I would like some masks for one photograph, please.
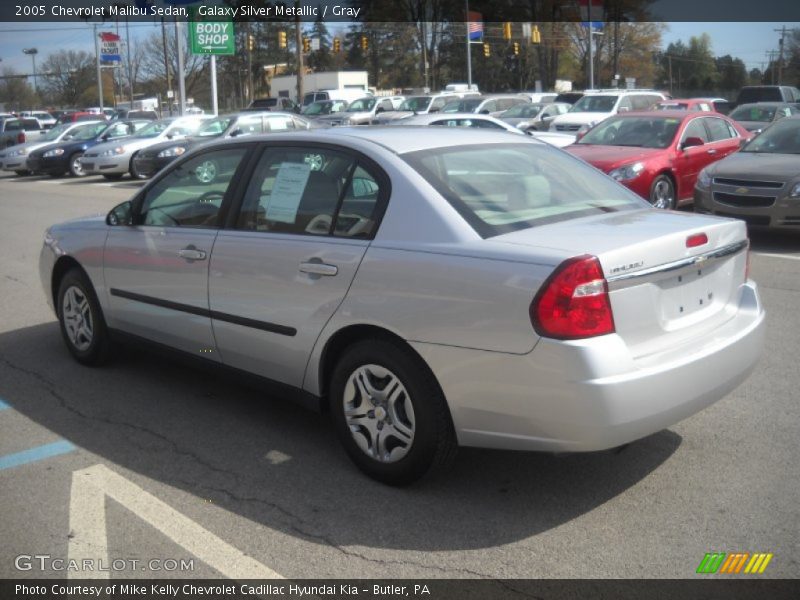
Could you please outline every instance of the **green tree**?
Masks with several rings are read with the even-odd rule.
[[[33,91],[32,86],[28,83],[26,75],[18,74],[12,67],[5,67],[0,78],[0,102],[3,106],[5,111],[18,111],[37,107],[37,98]]]

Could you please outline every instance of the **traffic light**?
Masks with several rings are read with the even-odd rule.
[[[519,55],[520,51],[520,43],[518,42],[514,42],[513,45],[513,51],[514,55]]]
[[[338,54],[341,50],[341,40],[337,37],[333,39],[333,52]]]
[[[541,34],[538,25],[534,25],[532,29],[531,36],[531,43],[536,44],[540,44],[541,42]]]
[[[309,38],[305,37],[302,40],[303,52],[306,53],[310,53],[311,49],[311,41]]]
[[[255,48],[255,39],[254,35],[250,34],[248,34],[247,39],[247,47],[248,51],[252,52]]]
[[[286,49],[287,47],[287,33],[282,30],[278,32],[278,44],[280,49]]]
[[[512,36],[512,26],[511,22],[507,22],[503,23],[503,38],[506,40],[511,40]]]
[[[360,40],[361,44],[361,48],[363,51],[367,51],[369,46],[369,41],[367,36],[363,35],[362,35]]]
[[[483,47],[483,52],[485,57],[490,57],[491,55],[491,49],[489,44],[484,42]]]

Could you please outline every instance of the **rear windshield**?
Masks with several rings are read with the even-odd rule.
[[[783,97],[779,88],[765,87],[767,88],[745,88],[741,90],[737,98],[737,104],[741,104],[768,101],[783,101]]]
[[[739,121],[770,122],[774,119],[778,107],[774,106],[753,105],[749,106],[742,106],[734,110],[729,116],[733,119]]]
[[[611,112],[613,109],[618,99],[618,96],[611,96],[589,95],[590,96],[585,96],[576,102],[570,110],[570,112]]]
[[[249,107],[254,108],[271,108],[277,106],[278,98],[269,98],[268,99],[264,99],[254,100]]]
[[[644,201],[591,166],[567,154],[541,144],[519,143],[515,144],[492,144],[492,152],[487,152],[485,144],[438,148],[401,155],[420,174],[453,206],[478,234],[485,238],[545,224],[604,213],[636,209],[648,205]]]
[[[425,111],[433,99],[430,97],[412,97],[405,100],[399,108],[400,111]]]

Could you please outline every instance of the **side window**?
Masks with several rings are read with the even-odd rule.
[[[382,100],[379,105],[378,108],[383,111],[393,111],[394,109],[393,105],[391,101],[392,100]]]
[[[446,99],[442,97],[441,97],[434,99],[429,110],[441,110],[444,106],[446,103]]]
[[[697,137],[703,140],[704,143],[709,143],[709,138],[706,129],[702,122],[704,119],[696,118],[689,123],[685,129],[681,139],[682,142],[690,137]]]
[[[138,131],[151,123],[151,121],[139,121],[141,122],[137,122],[133,123],[132,130],[134,133]]]
[[[739,132],[735,129],[733,125],[727,122],[725,122],[725,123],[728,128],[730,134],[730,138],[739,137]]]
[[[109,129],[107,133],[109,138],[115,138],[128,135],[132,132],[132,128],[129,124],[125,123],[119,123]]]
[[[629,96],[625,96],[620,99],[617,110],[619,111],[623,109],[632,110],[633,106],[631,100]]]
[[[262,133],[264,129],[261,115],[260,116],[246,117],[239,120],[236,125],[236,129],[240,130],[242,135],[249,135]]]
[[[233,177],[247,150],[243,147],[225,149],[204,153],[180,165],[159,181],[149,190],[139,211],[137,224],[170,227],[217,227],[219,223],[219,213],[225,195]]]
[[[714,118],[704,118],[710,134],[712,142],[726,140],[731,138],[730,131],[726,124],[722,119]]]
[[[487,101],[481,108],[479,112],[494,112],[498,110],[498,102],[494,100]]]
[[[266,117],[266,131],[283,131],[293,129],[295,128],[294,122],[290,117],[284,116]]]
[[[367,237],[372,235],[375,227],[374,216],[376,211],[379,188],[377,181],[368,171],[357,165],[353,157],[333,150],[310,148],[286,148],[269,150],[262,155],[249,184],[237,224],[240,229],[269,232],[312,235],[332,235],[344,237]]]

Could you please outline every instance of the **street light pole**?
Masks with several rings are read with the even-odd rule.
[[[23,53],[31,56],[32,60],[33,68],[33,88],[34,96],[37,92],[36,69],[36,56],[38,52],[38,49],[34,47],[35,48],[29,48],[23,49]]]

